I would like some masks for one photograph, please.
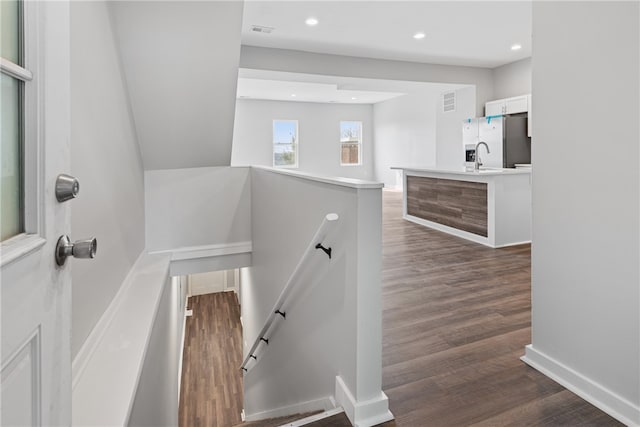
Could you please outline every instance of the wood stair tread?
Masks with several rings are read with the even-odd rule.
[[[254,421],[245,422],[238,424],[236,424],[232,427],[278,427],[284,424],[293,422],[322,412],[323,411],[316,411],[312,412],[280,417]]]

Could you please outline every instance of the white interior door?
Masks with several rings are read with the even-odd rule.
[[[70,167],[69,72],[69,7],[66,1],[23,1],[1,0],[1,30],[2,126],[2,239],[0,256],[1,338],[1,426],[41,425],[71,425],[71,369],[70,350],[71,282],[68,260],[64,267],[58,267],[53,256],[58,237],[70,232],[70,209],[72,202],[58,203],[55,196],[55,182],[58,174],[68,172]]]

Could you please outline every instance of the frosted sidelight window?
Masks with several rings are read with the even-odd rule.
[[[298,168],[298,122],[295,120],[273,120],[273,167],[279,167]]]
[[[23,105],[24,81],[3,71],[0,75],[0,202],[0,240],[4,240],[24,232],[23,159],[23,125],[24,110]],[[21,2],[8,0],[1,0],[0,5],[0,57],[21,69],[22,28],[21,7]]]
[[[358,121],[341,121],[340,124],[341,166],[354,165],[362,165],[362,122]]]
[[[0,53],[1,57],[21,66],[21,3],[15,0],[2,0],[0,3]]]
[[[20,107],[21,81],[1,73],[0,77],[1,81],[0,93],[1,99],[0,113],[1,117],[1,150],[0,154],[1,170],[1,176],[0,201],[1,205],[0,220],[0,237],[2,241],[23,231],[22,217],[22,173],[21,150],[21,120]]]

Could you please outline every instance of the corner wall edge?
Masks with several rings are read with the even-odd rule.
[[[372,399],[358,403],[349,389],[340,376],[336,376],[335,393],[336,404],[343,407],[348,418],[352,425],[356,427],[370,427],[395,419],[388,407],[388,398],[384,392],[380,390],[380,395]]]

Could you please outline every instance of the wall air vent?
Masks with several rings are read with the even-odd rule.
[[[251,31],[261,33],[269,34],[276,28],[263,26],[258,25],[252,25],[251,27]]]
[[[443,102],[442,104],[444,113],[451,112],[455,112],[456,110],[456,92],[454,91],[449,91],[451,92],[447,92],[443,93],[442,98]]]

